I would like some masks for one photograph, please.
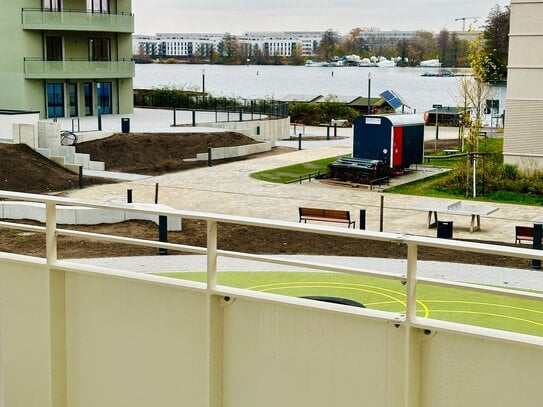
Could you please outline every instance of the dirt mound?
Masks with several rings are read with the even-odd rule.
[[[57,164],[47,159],[24,144],[6,144],[0,143],[0,190],[5,190],[18,192],[37,193],[48,193],[61,191],[78,188],[79,182],[79,175],[71,172]],[[103,182],[102,180],[91,178],[84,179],[85,185],[90,185]]]
[[[76,146],[77,152],[90,154],[92,160],[102,161],[106,163],[106,169],[110,171],[126,172],[153,175],[184,170],[207,164],[205,163],[184,162],[183,159],[195,158],[197,153],[206,153],[209,146],[214,148],[245,145],[257,143],[254,140],[241,134],[233,132],[217,132],[215,133],[145,133],[115,134],[108,138],[81,143]]]

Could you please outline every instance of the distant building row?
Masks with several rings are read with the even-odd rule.
[[[219,45],[228,35],[224,33],[158,33],[154,35],[133,35],[133,55],[144,55],[154,58],[172,58],[181,57],[208,56],[212,49],[218,50]],[[315,56],[325,31],[286,31],[284,32],[247,32],[239,36],[234,37],[239,43],[258,49],[266,55],[273,56],[282,56],[291,57],[295,46],[299,48],[303,56]],[[403,40],[410,41],[416,39],[417,31],[382,31],[374,29],[363,31],[359,37],[365,41],[369,51],[379,51],[394,48],[399,41]],[[473,40],[479,33],[475,31],[460,31],[455,33],[460,40]]]
[[[138,35],[133,35],[133,55],[143,54],[155,58],[181,57],[208,56],[212,49],[218,50],[221,43],[226,38],[228,34],[204,33],[158,33],[154,36]],[[234,38],[241,44],[245,44],[253,48],[257,48],[266,55],[291,56],[294,48],[298,46],[303,56],[310,56],[315,54],[324,32],[319,31],[297,32],[247,32]]]

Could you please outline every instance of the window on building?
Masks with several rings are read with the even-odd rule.
[[[78,87],[77,83],[70,83],[67,85],[68,89],[68,96],[69,116],[72,117],[77,117],[78,115]]]
[[[89,41],[89,59],[92,61],[111,61],[111,40],[108,38],[90,38]]]
[[[97,90],[98,112],[101,114],[112,114],[112,82],[97,82]]]
[[[53,118],[64,117],[64,87],[62,83],[49,83],[46,85],[47,99],[47,110],[48,118]]]
[[[46,61],[61,61],[63,58],[63,42],[62,37],[58,36],[47,36],[45,41],[46,45]]]
[[[85,116],[92,116],[93,112],[93,89],[92,84],[91,82],[88,82],[84,83],[84,89],[85,111]]]
[[[60,11],[61,9],[61,0],[43,0],[43,10],[48,11]]]
[[[87,10],[94,12],[105,13],[109,13],[110,11],[110,0],[87,0]]]

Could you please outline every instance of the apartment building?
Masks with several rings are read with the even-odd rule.
[[[196,55],[208,56],[212,49],[218,49],[226,34],[208,33],[158,33],[154,36],[140,35],[134,35],[132,48],[134,56],[143,53],[154,58],[175,58],[192,57]],[[324,32],[306,32],[290,31],[288,32],[247,32],[235,37],[241,44],[245,44],[253,49],[257,48],[266,55],[275,56],[291,56],[293,49],[297,45],[305,57],[315,55]]]
[[[0,51],[4,57],[0,61],[0,108],[31,110],[39,111],[42,118],[87,116],[100,114],[127,113],[133,111],[133,88],[134,66],[132,59],[131,34],[134,30],[134,18],[131,11],[131,0],[16,0],[3,3],[0,18],[0,33],[5,40],[0,43]]]
[[[505,118],[504,149],[504,161],[531,170],[543,168],[543,61],[540,54],[543,44],[543,30],[540,25],[543,20],[543,1],[539,0],[526,1],[514,0],[511,3],[511,14],[508,73]]]

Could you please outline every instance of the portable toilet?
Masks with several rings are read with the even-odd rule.
[[[353,123],[354,130],[353,153],[354,158],[377,160],[384,162],[385,166],[389,167],[395,172],[402,172],[412,164],[422,164],[424,157],[424,120],[417,115],[411,114],[404,115],[400,114],[390,114],[388,115],[373,115],[359,116]]]

